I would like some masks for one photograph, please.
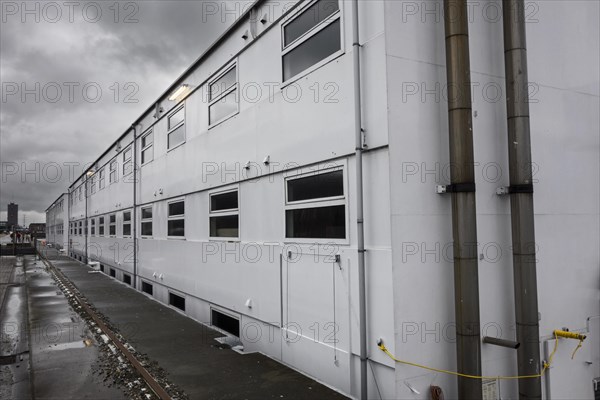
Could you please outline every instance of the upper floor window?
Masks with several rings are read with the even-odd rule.
[[[283,50],[282,61],[284,82],[328,58],[341,50],[341,16],[338,0],[317,0],[299,14],[282,25],[282,46]]]
[[[104,168],[103,168],[98,171],[98,184],[99,190],[103,189],[105,186],[105,172]]]
[[[105,232],[105,218],[106,217],[102,216],[98,218],[98,235],[100,236],[104,236]]]
[[[95,235],[96,233],[96,220],[94,217],[92,220],[91,218],[90,235]]]
[[[171,149],[184,142],[185,140],[185,107],[182,106],[170,115],[169,114],[168,121],[167,148]]]
[[[117,180],[117,160],[111,160],[109,168],[110,168],[109,177],[109,181],[111,184],[116,182]]]
[[[210,195],[210,208],[209,212],[210,232],[210,237],[239,238],[239,211],[238,190],[222,193],[218,193]]]
[[[339,169],[328,172],[298,177],[286,180],[286,238],[346,239],[346,221],[343,170]]]
[[[124,211],[123,214],[123,218],[122,233],[124,237],[132,236],[131,235],[131,211]]]
[[[237,95],[237,86],[238,81],[237,72],[237,67],[235,64],[228,68],[214,79],[209,85],[209,125],[213,125],[238,112],[239,106]]]
[[[96,175],[93,175],[90,179],[90,185],[89,183],[90,189],[91,194],[94,194],[96,191]]]
[[[78,189],[79,200],[82,201],[83,199],[83,185],[80,185]]]
[[[167,233],[169,237],[185,237],[185,204],[184,200],[178,200],[168,203],[168,226]]]
[[[122,170],[123,168],[123,176],[125,176],[132,172],[132,149],[130,145],[128,148],[124,150],[122,155],[123,159]]]
[[[144,164],[149,162],[153,160],[153,131],[151,130],[141,138],[141,163]]]
[[[152,206],[150,206],[141,208],[141,235],[147,237],[151,237],[153,234],[153,229],[152,210]]]

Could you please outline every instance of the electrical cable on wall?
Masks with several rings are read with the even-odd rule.
[[[586,336],[578,333],[574,333],[562,330],[556,330],[553,332],[555,339],[555,343],[554,348],[547,361],[543,363],[542,371],[538,374],[518,376],[489,376],[465,374],[455,371],[446,370],[427,366],[420,364],[396,358],[387,348],[381,338],[377,342],[377,346],[387,355],[396,362],[407,365],[432,371],[471,379],[490,379],[507,380],[528,379],[541,378],[550,367],[554,356],[558,348],[559,341],[559,337],[567,339],[574,339],[579,340],[579,343],[572,355],[573,358],[577,350],[581,347],[583,342],[586,338]]]

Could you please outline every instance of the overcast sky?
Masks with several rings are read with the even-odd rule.
[[[19,205],[19,223],[23,224],[23,212],[27,223],[45,221],[44,210],[72,183],[71,169],[79,176],[84,164],[94,161],[209,46],[242,12],[248,1],[184,1],[126,1],[26,2],[1,0],[0,43],[0,79],[2,83],[2,96],[0,106],[0,161],[2,165],[2,176],[0,182],[0,220],[5,220],[7,203],[12,201]]]

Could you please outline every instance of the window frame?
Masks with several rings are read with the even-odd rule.
[[[104,237],[105,235],[105,220],[106,216],[104,215],[98,217],[98,232],[97,236],[100,237]]]
[[[154,211],[152,203],[151,205],[145,206],[140,207],[140,237],[144,239],[148,238],[152,238],[154,235],[154,225],[153,223]],[[143,224],[150,222],[151,224],[152,230],[152,234],[150,235],[144,235],[143,232]],[[149,218],[143,218],[143,210],[145,209],[150,209],[152,214],[153,215]]]
[[[208,197],[208,225],[209,233],[208,231],[209,240],[222,241],[240,241],[240,234],[241,230],[240,227],[241,223],[240,218],[240,212],[241,198],[240,193],[239,186],[235,186],[224,190],[220,190],[209,192]],[[211,235],[211,218],[218,217],[231,216],[236,214],[238,217],[238,234],[236,237],[214,236]],[[237,192],[238,207],[234,209],[228,209],[222,210],[212,211],[211,207],[212,203],[212,197],[233,192]]]
[[[127,171],[128,167],[129,167],[133,165],[132,161],[133,157],[133,147],[130,145],[124,149],[122,153],[122,157],[123,161],[122,166],[122,175],[123,177],[127,176],[133,172],[133,168]],[[129,152],[129,156],[130,157],[126,158],[128,152]]]
[[[90,226],[90,236],[96,236],[96,218],[91,218],[90,221],[91,221]]]
[[[302,15],[306,11],[320,0],[313,0],[308,2],[290,15],[280,22],[280,38],[281,48],[280,61],[282,88],[300,79],[318,69],[341,55],[345,53],[344,17],[342,18],[344,11],[344,0],[338,0],[338,10],[297,38],[286,46],[285,43],[285,27]],[[337,20],[340,22],[340,49],[306,69],[287,79],[284,78],[284,74],[283,59],[285,55],[291,52]]]
[[[89,179],[89,184],[91,196],[92,195],[96,193],[96,174],[93,174]]]
[[[186,131],[186,109],[185,104],[183,101],[182,104],[177,106],[166,116],[167,130],[166,140],[167,142],[167,152],[173,150],[186,143],[187,138]],[[183,126],[183,141],[169,148],[169,135],[174,132]],[[174,127],[169,127],[170,118],[174,115],[183,109],[183,120]]]
[[[305,172],[298,170],[297,173],[293,172],[288,173],[284,180],[284,190],[283,243],[329,243],[343,245],[350,245],[349,209],[348,204],[349,199],[348,184],[348,169],[345,162],[335,166],[320,166],[313,170]],[[344,205],[345,234],[345,238],[305,238],[287,237],[287,211],[292,210],[318,208]],[[288,182],[298,179],[339,171],[340,169],[343,173],[343,195],[339,196],[324,197],[297,201],[288,201]]]
[[[108,214],[108,236],[111,237],[116,237],[117,235],[117,214],[115,213],[111,213],[113,214]],[[111,228],[114,227],[114,233],[111,233]],[[111,217],[114,217],[114,222],[111,221]]]
[[[115,156],[109,163],[109,185],[111,185],[117,182],[118,182],[118,161]],[[114,180],[113,177],[113,172],[114,174]]]
[[[104,189],[105,185],[105,173],[104,175],[105,170],[104,167],[103,167],[98,170],[98,191]]]
[[[208,81],[207,85],[208,111],[208,130],[222,123],[236,115],[239,114],[240,108],[239,85],[239,71],[237,58],[226,65]],[[216,121],[211,123],[210,112],[212,106],[226,97],[233,92],[235,92],[237,108],[235,111],[223,117]],[[224,76],[234,68],[235,68],[235,84],[223,91],[219,93],[212,99],[211,86]]]
[[[186,202],[184,197],[179,198],[167,201],[167,238],[177,240],[186,240],[185,223],[185,204]],[[169,235],[169,230],[168,225],[169,221],[174,221],[177,220],[184,220],[184,234],[181,236],[175,236]],[[169,205],[174,203],[184,202],[184,214],[178,214],[173,216],[169,215]]]
[[[132,210],[131,209],[122,211],[121,229],[121,233],[123,238],[131,238],[132,236]],[[129,234],[125,234],[125,229],[124,229],[126,225],[129,225]],[[127,222],[125,219],[125,214],[129,212],[129,219]]]
[[[151,128],[144,132],[140,138],[140,149],[141,147],[140,156],[140,160],[143,160],[142,161],[141,165],[145,165],[153,161],[154,159],[154,133],[153,128]],[[152,156],[150,160],[144,161],[144,159],[143,155],[145,151],[150,150],[151,148],[152,154],[151,152]],[[148,145],[144,146],[143,147],[143,142],[145,138],[146,138],[151,135],[152,135],[152,143]]]

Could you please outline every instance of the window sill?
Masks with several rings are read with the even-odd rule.
[[[220,242],[226,242],[237,243],[241,242],[240,238],[238,237],[209,237],[209,241]]]
[[[167,240],[185,240],[187,239],[183,236],[167,236]]]

